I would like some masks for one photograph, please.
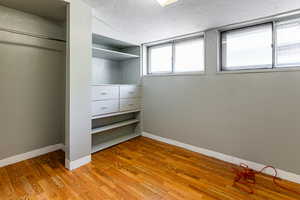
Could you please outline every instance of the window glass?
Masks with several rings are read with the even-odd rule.
[[[166,44],[162,45],[150,47],[148,52],[149,54],[149,72],[152,73],[165,73],[172,72],[172,44]]]
[[[193,39],[181,41],[175,43],[175,64],[174,68],[175,72],[187,72],[204,71],[204,42],[203,38],[196,38],[198,39]]]
[[[277,43],[276,48],[276,67],[285,67],[296,66],[300,66],[300,20],[298,19],[299,20],[294,20],[276,23],[276,39]]]
[[[256,26],[243,28],[224,32],[221,34],[222,46],[222,70],[236,70],[247,69],[268,68],[272,68],[272,43],[273,39],[272,34],[272,24],[270,23],[268,24],[258,25]]]

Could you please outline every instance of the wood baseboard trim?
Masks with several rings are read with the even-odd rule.
[[[211,157],[227,162],[234,164],[239,165],[242,163],[246,164],[251,168],[258,171],[262,169],[266,165],[246,160],[232,156],[224,154],[210,150],[183,143],[178,141],[166,138],[161,137],[150,133],[144,132],[143,131],[142,136],[150,138],[159,141],[169,144],[184,148],[189,150],[195,152]],[[300,184],[300,175],[299,175],[279,169],[277,169],[278,173],[278,177],[290,181]],[[274,175],[274,171],[270,169],[271,170],[268,169],[264,171],[264,172],[269,175]]]
[[[91,155],[90,155],[83,157],[73,161],[69,161],[68,159],[65,159],[65,167],[70,170],[74,170],[80,167],[89,163],[90,161],[91,163]]]
[[[13,156],[0,160],[0,167],[2,167],[16,163],[42,155],[55,151],[62,149],[64,149],[64,145],[62,144],[54,144],[56,145],[52,145],[48,146],[38,149],[24,153]]]

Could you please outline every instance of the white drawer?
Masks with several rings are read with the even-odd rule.
[[[120,111],[135,110],[140,109],[140,99],[121,99],[120,102]]]
[[[120,86],[120,98],[136,98],[140,97],[141,89],[142,88],[136,85],[123,85],[125,86]]]
[[[118,99],[119,97],[119,86],[93,86],[92,89],[92,100],[94,101],[99,100],[103,100]]]
[[[92,102],[92,114],[93,116],[98,115],[110,113],[117,112],[119,111],[119,101],[117,100],[109,100],[107,101],[98,101]]]

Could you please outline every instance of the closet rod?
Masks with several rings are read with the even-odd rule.
[[[36,38],[44,39],[49,40],[62,42],[66,42],[66,40],[59,39],[50,37],[48,36],[40,35],[24,32],[11,29],[7,29],[7,28],[0,27],[0,31],[2,31],[16,34],[28,36]]]

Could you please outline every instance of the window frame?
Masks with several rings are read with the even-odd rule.
[[[204,32],[200,32],[202,33],[191,34],[193,35],[188,35],[172,38],[165,40],[157,42],[146,44],[144,44],[145,50],[145,54],[147,54],[143,57],[146,59],[146,74],[143,75],[146,76],[166,76],[187,75],[201,75],[205,74],[206,68],[206,57],[205,44],[206,44],[205,40],[205,36]],[[203,61],[204,59],[203,66],[203,70],[192,71],[180,72],[176,72],[175,69],[175,49],[176,43],[178,43],[191,40],[195,40],[197,39],[202,39],[203,41]],[[151,54],[149,50],[151,48],[158,46],[169,45],[167,44],[171,44],[172,48],[172,68],[171,72],[160,72],[154,73],[156,72],[151,72],[151,63],[150,58]]]
[[[218,59],[217,74],[220,73],[233,73],[264,72],[285,71],[300,71],[300,63],[299,61],[299,65],[287,65],[284,67],[280,67],[277,63],[277,31],[276,27],[277,23],[286,22],[298,19],[300,20],[300,15],[295,16],[281,17],[280,19],[279,17],[272,19],[264,20],[257,22],[248,23],[244,23],[241,25],[231,25],[227,27],[220,29],[217,30],[218,34]],[[272,67],[270,68],[260,68],[248,66],[246,69],[234,69],[230,70],[226,69],[223,68],[223,52],[222,37],[222,33],[230,31],[242,29],[252,27],[263,25],[264,24],[272,24]],[[245,65],[244,68],[246,67]]]

